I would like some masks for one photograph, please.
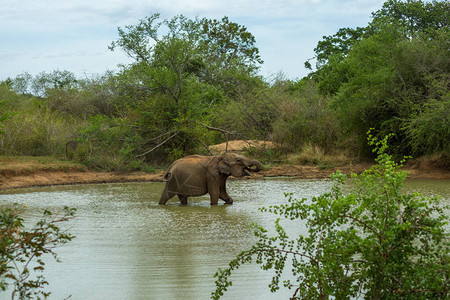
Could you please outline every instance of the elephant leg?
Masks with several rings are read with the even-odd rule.
[[[225,182],[223,182],[223,183],[220,187],[220,191],[219,198],[225,201],[226,204],[231,204],[233,203],[233,199],[229,195],[226,190]]]
[[[210,199],[210,205],[217,205],[218,203],[219,197],[215,197],[211,196]]]
[[[187,198],[188,200],[188,196],[180,195],[178,195],[178,197],[182,205],[187,205],[188,203]]]
[[[168,200],[175,196],[175,193],[171,192],[168,191],[167,184],[164,189],[160,198],[159,203],[161,205],[165,205]]]
[[[215,188],[209,191],[210,197],[210,204],[212,205],[216,205],[218,204],[219,196],[220,195],[219,190],[218,188]]]
[[[233,199],[228,194],[226,191],[227,190],[221,190],[219,197],[220,199],[224,200],[226,204],[231,204],[233,203]]]
[[[207,180],[207,189],[210,196],[210,204],[213,205],[217,205],[218,203],[220,192],[220,183],[218,178],[212,177]]]

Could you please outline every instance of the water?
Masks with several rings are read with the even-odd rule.
[[[332,184],[329,180],[264,180],[260,181],[229,181],[227,185],[229,194],[236,200],[233,205],[209,206],[209,197],[189,198],[189,206],[181,206],[176,198],[171,199],[165,207],[157,204],[164,185],[160,183],[135,183],[49,187],[1,192],[0,203],[5,204],[19,203],[27,205],[25,219],[36,219],[44,209],[59,210],[65,205],[77,208],[76,218],[63,225],[77,238],[56,250],[63,262],[59,264],[49,259],[45,271],[45,275],[50,284],[47,290],[52,292],[50,299],[102,299],[208,299],[215,288],[213,275],[219,267],[223,268],[241,251],[250,247],[255,240],[249,227],[253,223],[272,229],[276,216],[258,211],[259,207],[282,204],[286,201],[284,192],[291,192],[298,198],[317,196],[327,191]],[[267,286],[271,278],[271,273],[260,270],[257,264],[243,266],[232,277],[233,285],[222,299],[287,299],[293,293],[285,289],[272,294]],[[446,202],[450,203],[450,180],[415,180],[406,182],[406,189],[413,192],[419,192],[429,196],[439,194],[444,196]],[[302,223],[284,222],[288,230],[301,230]],[[6,292],[1,297],[8,296]]]

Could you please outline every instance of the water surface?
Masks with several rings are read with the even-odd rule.
[[[63,299],[69,296],[73,299],[208,299],[215,287],[213,275],[219,267],[223,268],[241,251],[250,247],[255,240],[249,227],[253,222],[271,229],[276,216],[258,211],[260,207],[286,203],[285,192],[291,192],[298,198],[317,196],[329,190],[332,182],[325,180],[251,180],[249,181],[228,181],[228,191],[235,201],[233,205],[210,206],[208,197],[190,198],[188,206],[181,206],[176,198],[171,199],[166,206],[157,205],[164,183],[137,183],[61,186],[17,190],[0,193],[0,204],[18,203],[27,205],[27,219],[36,219],[44,209],[59,210],[64,206],[77,207],[76,218],[66,223],[69,231],[77,237],[72,242],[56,250],[63,263],[48,262],[44,273],[50,284],[48,290],[52,292],[50,299]],[[285,289],[273,295],[269,290],[270,272],[261,271],[257,265],[242,266],[232,277],[233,285],[222,299],[288,299],[291,293]],[[419,192],[429,196],[439,194],[444,196],[446,202],[450,203],[450,180],[415,180],[406,182],[406,190],[414,192]],[[302,222],[284,222],[287,230],[302,231]]]

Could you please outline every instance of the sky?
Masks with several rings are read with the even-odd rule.
[[[260,74],[268,79],[281,75],[288,79],[300,79],[309,73],[304,67],[304,62],[314,56],[314,48],[323,37],[336,33],[340,28],[347,27],[352,28],[366,26],[371,20],[371,13],[381,8],[384,1],[378,0],[139,0],[0,0],[0,81],[27,72],[34,76],[42,72],[51,72],[55,70],[67,70],[72,72],[79,78],[100,75],[109,70],[118,70],[118,65],[133,62],[122,50],[109,51],[108,46],[118,38],[118,27],[123,28],[128,25],[136,25],[140,20],[157,12],[161,14],[161,19],[169,19],[180,14],[190,18],[198,17],[212,19],[220,19],[224,16],[228,16],[230,20],[246,27],[255,37],[257,46],[264,63],[261,67]]]

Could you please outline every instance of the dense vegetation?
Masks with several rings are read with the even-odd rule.
[[[269,82],[258,73],[262,61],[254,37],[245,27],[227,19],[215,20],[178,16],[164,21],[156,14],[118,30],[118,39],[109,46],[112,51],[121,50],[134,59],[132,64],[121,66],[119,73],[110,72],[88,78],[77,78],[71,72],[58,70],[33,76],[24,73],[0,82],[0,155],[44,155],[65,156],[83,162],[92,168],[122,170],[138,169],[147,164],[163,163],[191,153],[208,153],[208,145],[231,139],[258,139],[275,141],[278,149],[264,153],[267,159],[282,154],[297,154],[308,150],[328,154],[344,153],[364,157],[372,155],[364,141],[368,128],[375,128],[374,134],[378,136],[395,133],[391,151],[397,155],[440,155],[449,162],[450,116],[449,72],[450,66],[448,13],[450,9],[448,1],[429,2],[388,0],[381,9],[375,12],[369,26],[360,28],[345,28],[317,43],[314,68],[309,61],[304,64],[312,70],[307,77],[296,80],[289,80],[279,76]]]

